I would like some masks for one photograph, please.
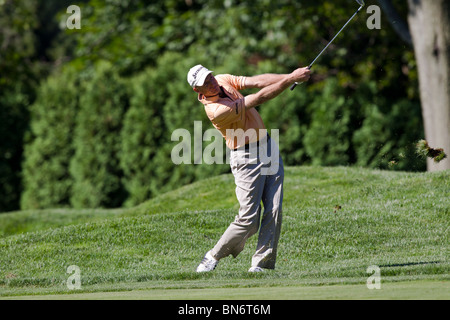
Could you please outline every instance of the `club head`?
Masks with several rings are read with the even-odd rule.
[[[356,0],[356,1],[361,7],[365,6],[365,2],[362,0]]]

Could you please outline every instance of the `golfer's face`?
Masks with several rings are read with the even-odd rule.
[[[207,93],[205,94],[215,93],[219,91],[220,90],[219,87],[218,83],[214,76],[211,74],[209,74],[205,80],[204,84],[200,87],[202,92]]]

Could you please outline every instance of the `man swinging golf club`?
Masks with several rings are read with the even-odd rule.
[[[259,231],[258,241],[256,251],[252,258],[252,263],[249,272],[257,272],[275,268],[278,241],[281,228],[281,219],[284,171],[282,161],[277,146],[271,143],[262,119],[255,107],[274,98],[295,83],[309,80],[310,72],[309,68],[299,68],[288,74],[264,74],[251,77],[237,76],[226,74],[214,76],[211,71],[201,65],[197,65],[190,69],[187,79],[194,91],[198,93],[198,99],[204,106],[207,115],[215,128],[219,130],[225,139],[227,146],[230,150],[230,167],[235,178],[236,190],[236,195],[240,205],[239,213],[213,248],[207,252],[197,269],[197,272],[206,272],[214,270],[219,260],[231,254],[235,257],[242,251],[248,238]],[[276,154],[277,170],[268,174],[263,174],[263,170],[268,164],[262,161],[260,151],[255,157],[251,150],[264,148],[265,154],[271,154],[272,162]],[[249,88],[261,89],[257,92],[244,97],[239,91]],[[264,208],[261,218],[261,200]]]

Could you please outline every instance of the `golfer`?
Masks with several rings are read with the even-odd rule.
[[[194,91],[198,93],[198,100],[204,105],[205,111],[213,126],[221,132],[230,151],[230,167],[235,178],[236,190],[236,195],[240,205],[239,213],[213,248],[207,252],[197,268],[197,272],[208,272],[214,270],[220,259],[232,255],[236,258],[243,249],[247,239],[259,231],[258,241],[256,251],[252,258],[252,263],[249,272],[260,272],[266,269],[274,269],[276,260],[277,248],[281,228],[284,169],[278,148],[271,140],[267,133],[262,118],[254,107],[258,106],[269,100],[274,98],[295,82],[303,82],[309,80],[310,72],[309,68],[299,68],[288,74],[265,74],[249,77],[224,74],[214,76],[211,71],[201,65],[196,65],[188,71],[187,79]],[[256,93],[244,96],[239,91],[251,88],[261,89]],[[263,162],[261,158],[262,150],[266,154],[270,154],[270,159],[278,164]],[[261,218],[261,201],[263,204],[264,210]],[[277,170],[267,170],[268,165]],[[259,150],[256,154],[250,151]]]

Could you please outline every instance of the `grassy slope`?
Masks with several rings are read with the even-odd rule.
[[[2,228],[4,236],[0,240],[0,295],[52,292],[67,292],[66,281],[69,276],[65,271],[70,264],[80,266],[83,291],[131,289],[138,283],[145,283],[147,287],[172,288],[224,286],[270,286],[299,284],[364,283],[369,275],[365,271],[369,265],[380,265],[383,280],[448,279],[448,233],[450,206],[450,172],[428,173],[410,173],[379,171],[353,168],[323,168],[299,167],[286,169],[283,233],[280,243],[277,271],[258,275],[251,275],[246,273],[256,241],[256,236],[250,239],[246,248],[238,259],[225,258],[214,273],[199,275],[193,271],[204,253],[213,246],[236,213],[233,176],[225,175],[184,187],[151,200],[135,208],[116,210],[61,210],[18,212],[1,216],[0,225],[13,225],[21,220],[22,228]],[[29,231],[34,229],[38,231],[9,235],[14,231]],[[48,223],[34,223],[44,217]],[[336,205],[342,206],[338,211],[334,209]]]
[[[223,175],[177,189],[150,200],[134,208],[122,209],[55,209],[33,210],[20,211],[0,214],[0,237],[8,236],[21,233],[36,231],[89,222],[119,217],[123,217],[138,216],[148,214],[175,212],[186,210],[227,209],[238,208],[234,193],[233,178],[231,175]]]

